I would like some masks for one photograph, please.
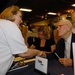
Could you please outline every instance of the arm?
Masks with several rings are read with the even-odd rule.
[[[18,56],[26,58],[30,58],[38,55],[39,56],[41,56],[42,53],[43,52],[35,49],[28,49],[27,52],[22,53],[18,54]]]

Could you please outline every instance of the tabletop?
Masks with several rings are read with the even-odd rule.
[[[73,68],[74,67],[66,67],[61,64],[56,60],[51,60],[50,62],[49,60],[48,67],[48,71],[50,75],[58,75],[62,74],[67,75],[74,75]],[[20,67],[20,69],[12,70],[14,71],[10,71],[5,75],[42,75],[42,73],[40,73],[37,71],[35,71],[35,61],[31,62],[26,64],[28,65]]]

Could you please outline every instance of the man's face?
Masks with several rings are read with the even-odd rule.
[[[66,35],[70,28],[70,27],[67,22],[62,21],[61,20],[58,24],[57,28],[58,34],[61,38],[62,37]]]

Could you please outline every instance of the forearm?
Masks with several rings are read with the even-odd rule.
[[[28,51],[23,53],[18,54],[18,56],[25,58],[30,58],[35,56],[39,54],[41,52],[38,50],[32,49],[28,49]]]

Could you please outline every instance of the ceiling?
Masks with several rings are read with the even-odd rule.
[[[23,12],[23,20],[28,21],[26,22],[32,23],[45,19],[57,17],[58,15],[55,16],[49,15],[46,14],[49,12],[62,13],[60,14],[66,13],[66,10],[71,9],[75,9],[75,8],[70,5],[75,3],[75,0],[0,0],[0,13],[7,7],[11,5],[18,5],[20,7],[25,8],[32,9],[32,12]]]

